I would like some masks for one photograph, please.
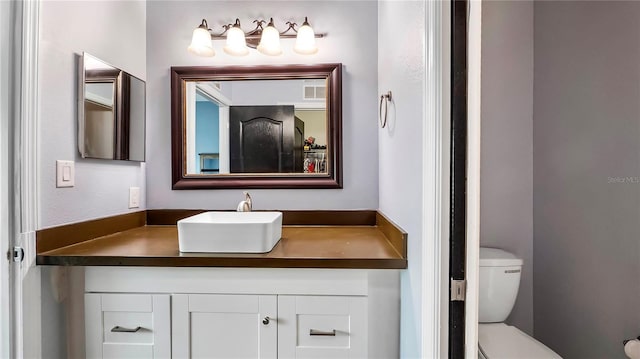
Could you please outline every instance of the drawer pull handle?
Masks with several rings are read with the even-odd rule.
[[[116,326],[111,329],[111,332],[130,333],[135,333],[139,331],[143,327],[138,326],[134,328],[129,328],[118,326]]]
[[[336,330],[334,329],[331,331],[322,331],[314,329],[310,329],[310,331],[309,335],[312,336],[336,336]]]

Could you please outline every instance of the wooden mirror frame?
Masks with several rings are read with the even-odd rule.
[[[297,188],[303,189],[316,188],[342,188],[342,65],[338,63],[330,64],[296,65],[223,66],[215,67],[171,67],[171,109],[172,185],[173,190],[193,189],[256,188],[268,189]],[[185,147],[186,143],[185,112],[183,101],[185,94],[185,81],[261,80],[294,79],[310,79],[313,78],[327,78],[327,100],[326,109],[329,141],[327,151],[329,162],[326,175],[313,175],[297,173],[248,175],[247,174],[207,176],[187,176],[184,172],[186,158]]]

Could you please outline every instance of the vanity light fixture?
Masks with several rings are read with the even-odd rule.
[[[282,54],[282,51],[280,43],[280,33],[275,27],[273,23],[273,18],[271,18],[269,23],[265,29],[262,32],[259,45],[257,46],[257,50],[262,53],[266,55],[275,56]]]
[[[249,52],[248,48],[253,48],[266,55],[275,56],[282,54],[282,49],[280,43],[280,38],[295,38],[296,40],[293,50],[298,54],[309,55],[319,52],[314,38],[322,38],[325,34],[316,34],[305,17],[304,23],[299,27],[296,23],[286,22],[288,28],[281,32],[274,25],[272,17],[266,27],[262,26],[267,22],[263,20],[254,20],[256,27],[252,31],[244,32],[241,28],[240,22],[237,18],[234,24],[223,25],[224,32],[215,35],[208,26],[206,19],[194,30],[191,44],[187,50],[195,55],[211,57],[215,55],[212,45],[212,40],[226,40],[225,53],[235,56],[246,56]]]
[[[241,29],[239,19],[236,19],[236,22],[230,28],[226,29],[227,34],[226,39],[226,45],[224,48],[225,53],[235,56],[243,56],[248,55],[249,51],[247,45],[244,31]]]
[[[212,42],[211,37],[208,26],[207,21],[203,19],[201,25],[194,30],[192,37],[192,41],[189,47],[188,46],[188,51],[196,55],[210,57],[214,56],[215,52],[212,46]]]
[[[301,54],[309,54],[309,55],[317,53],[318,49],[315,42],[315,35],[314,31],[311,27],[308,22],[307,18],[306,16],[303,25],[299,29],[297,33],[296,42],[294,47],[294,51]]]

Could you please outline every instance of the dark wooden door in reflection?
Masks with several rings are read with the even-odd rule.
[[[294,106],[230,106],[229,121],[230,145],[230,169],[232,173],[287,173],[303,171],[302,158],[302,151],[304,135],[304,122],[294,117]]]

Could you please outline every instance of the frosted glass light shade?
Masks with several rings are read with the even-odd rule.
[[[244,56],[248,54],[249,50],[246,44],[245,34],[242,29],[238,26],[233,26],[228,30],[227,35],[226,45],[224,48],[224,50],[227,54],[235,56]]]
[[[259,45],[257,46],[257,50],[263,54],[271,56],[281,55],[282,51],[280,43],[280,35],[278,30],[271,24],[265,28],[262,33]]]
[[[305,19],[304,23],[298,30],[296,38],[296,42],[294,47],[294,51],[300,54],[309,55],[317,53],[318,51],[316,44],[314,31]]]
[[[210,33],[207,29],[202,27],[197,27],[193,32],[191,44],[188,47],[188,51],[196,55],[201,56],[211,57],[215,55],[215,52],[212,46],[212,42]]]

